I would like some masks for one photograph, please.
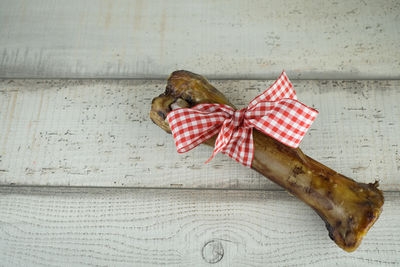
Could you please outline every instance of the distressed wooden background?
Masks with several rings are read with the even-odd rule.
[[[162,265],[193,266],[400,266],[400,36],[400,1],[390,1],[240,1],[4,1],[0,2],[0,266],[157,266]],[[172,139],[148,119],[151,99],[164,90],[166,77],[173,70],[182,68],[203,74],[237,106],[244,106],[254,97],[268,87],[285,68],[301,101],[321,111],[301,145],[304,152],[336,170],[361,182],[379,180],[385,195],[384,211],[357,251],[349,254],[338,248],[329,238],[323,222],[311,209],[265,178],[221,155],[204,165],[211,152],[210,148],[201,146],[185,154],[177,154]]]

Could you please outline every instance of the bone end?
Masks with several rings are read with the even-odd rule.
[[[175,102],[175,99],[171,96],[163,94],[160,95],[152,100],[152,104],[150,112],[150,117],[153,122],[161,128],[168,133],[171,133],[171,128],[170,130],[169,124],[166,118],[168,114],[171,110],[170,105]]]
[[[358,183],[358,188],[359,192],[356,193],[356,198],[349,196],[349,199],[354,199],[353,202],[348,202],[345,209],[346,213],[341,220],[337,220],[336,223],[329,223],[325,220],[327,229],[328,229],[330,238],[340,247],[347,252],[354,252],[359,246],[363,238],[378,219],[382,211],[382,207],[384,203],[384,197],[382,191],[378,189],[378,183],[376,182],[373,184],[368,184]]]

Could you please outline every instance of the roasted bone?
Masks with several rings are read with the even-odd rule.
[[[372,184],[358,183],[353,180],[338,173],[302,153],[299,148],[295,149],[286,146],[272,138],[258,131],[253,131],[255,151],[252,168],[271,180],[280,185],[313,208],[324,221],[329,232],[330,238],[335,241],[338,246],[349,252],[354,251],[360,244],[363,237],[378,218],[381,212],[384,201],[382,191],[378,189],[378,181]],[[226,104],[234,107],[229,101],[202,76],[186,71],[174,71],[169,78],[165,93],[153,99],[150,116],[154,123],[169,133],[171,133],[166,117],[171,110],[181,107],[191,107],[200,103],[215,103]],[[215,142],[215,137],[203,143],[212,146]]]

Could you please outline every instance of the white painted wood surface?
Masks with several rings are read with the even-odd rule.
[[[201,1],[186,1],[182,0],[164,1],[95,0],[85,1],[75,0],[57,1],[2,0],[0,4],[0,77],[23,77],[53,78],[72,77],[125,78],[164,77],[176,69],[186,68],[213,78],[272,78],[284,67],[292,77],[307,79],[355,79],[400,78],[400,3],[396,0],[305,1],[301,0],[279,1],[257,1],[225,0],[216,2],[211,0]]]
[[[310,208],[284,192],[209,190],[184,190],[102,189],[8,188],[0,187],[0,251],[1,265],[12,266],[134,266],[162,265],[183,266],[209,266],[212,261],[217,266],[394,266],[400,266],[400,208],[400,192],[386,193],[386,202],[381,217],[367,235],[358,250],[352,253],[346,253],[336,246],[329,238],[323,222]]]
[[[150,122],[148,115],[151,99],[164,90],[165,81],[155,80],[13,80],[0,80],[0,266],[70,266],[85,265],[108,266],[207,266],[213,264],[217,266],[400,266],[400,114],[400,80],[360,81],[303,80],[293,82],[300,99],[321,112],[302,144],[303,150],[309,155],[338,171],[359,181],[368,182],[378,179],[385,192],[384,212],[356,252],[349,254],[342,251],[330,240],[322,221],[311,209],[263,177],[219,154],[208,166],[203,164],[212,151],[205,146],[182,155],[176,153],[172,138]],[[0,78],[164,78],[173,70],[186,68],[211,78],[256,79],[260,80],[221,80],[212,82],[237,105],[242,106],[267,87],[284,67],[292,79],[400,79],[400,2],[395,0],[305,1],[210,1],[166,1],[88,0],[52,1],[2,0],[0,6]],[[11,187],[7,185],[28,185],[33,187]]]
[[[201,146],[185,154],[177,154],[172,137],[164,132],[151,122],[148,116],[152,98],[164,91],[166,81],[112,80],[1,80],[0,85],[0,184],[37,185],[154,187],[267,189],[280,189],[259,174],[240,165],[223,155],[219,155],[208,164],[203,163],[211,154],[210,148]],[[372,182],[377,178],[384,190],[400,190],[400,140],[398,136],[400,129],[400,81],[293,81],[295,88],[302,102],[317,108],[321,113],[300,146],[307,154],[338,171],[359,181]],[[244,106],[273,81],[212,81],[237,106]]]

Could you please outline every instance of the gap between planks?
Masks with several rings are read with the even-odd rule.
[[[115,189],[120,190],[172,190],[183,191],[181,190],[194,191],[204,191],[202,190],[211,191],[230,191],[267,192],[285,192],[291,196],[293,195],[282,187],[265,189],[258,189],[252,188],[248,189],[242,188],[193,188],[187,187],[189,188],[165,187],[144,187],[122,186],[68,186],[36,185],[8,185],[0,184],[0,189],[16,189],[20,188],[25,189],[32,188],[55,190],[67,190],[70,188],[74,189],[91,190],[91,189],[96,190],[100,189],[109,190]],[[395,193],[400,192],[396,190],[381,190],[385,193]]]
[[[166,83],[169,75],[159,75],[161,76],[147,77],[149,78],[141,77],[130,77],[125,78],[105,77],[73,77],[69,78],[57,77],[50,78],[36,77],[29,77],[29,76],[21,78],[19,77],[5,77],[0,76],[0,80],[17,80],[22,81],[26,80],[39,81],[47,80],[49,81],[53,80],[58,81],[117,81],[161,81]],[[320,78],[307,79],[309,78],[301,78],[289,79],[293,82],[300,81],[334,81],[341,82],[339,81],[350,82],[365,81],[369,82],[378,81],[396,81],[400,80],[396,78],[342,78],[341,77],[328,79]],[[206,80],[213,81],[272,81],[272,79],[267,78],[264,76],[259,76],[252,78],[241,77],[235,76],[228,76],[224,77],[219,77]],[[277,79],[280,73],[277,71],[276,76]]]

